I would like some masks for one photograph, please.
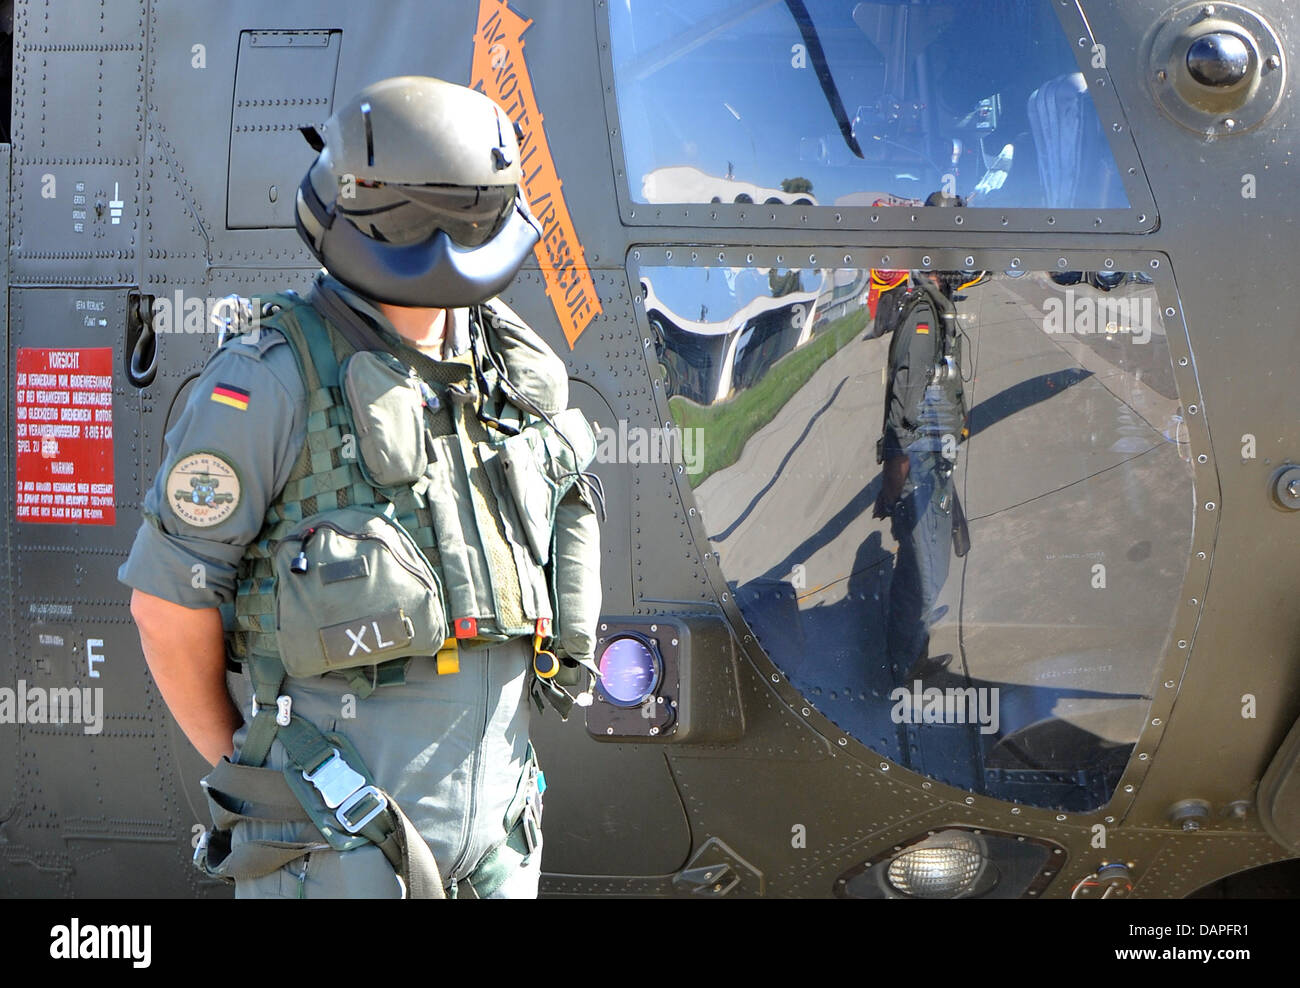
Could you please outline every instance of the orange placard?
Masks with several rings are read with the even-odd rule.
[[[603,311],[562,191],[562,183],[555,168],[523,52],[523,34],[533,22],[511,11],[505,0],[480,0],[471,71],[471,87],[495,100],[523,132],[520,146],[524,193],[544,232],[535,252],[546,283],[547,292],[571,348],[596,314]]]

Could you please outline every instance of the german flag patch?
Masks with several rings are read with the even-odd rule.
[[[210,396],[211,400],[242,411],[247,410],[251,392],[225,383],[218,383],[213,389]]]
[[[930,324],[921,322],[917,324],[916,331],[917,334],[926,335],[930,334]]]

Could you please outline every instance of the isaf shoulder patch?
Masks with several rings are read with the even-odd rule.
[[[238,507],[241,497],[240,481],[233,465],[219,454],[203,451],[188,454],[177,460],[167,475],[166,490],[173,513],[191,526],[204,528],[214,526],[228,519]]]

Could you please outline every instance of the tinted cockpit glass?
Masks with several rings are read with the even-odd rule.
[[[613,66],[629,195],[639,203],[760,203],[842,207],[921,204],[937,189],[962,198],[971,208],[1128,209],[1130,204],[1083,72],[1098,55],[1089,47],[1075,48],[1046,0],[917,0],[909,3],[844,0],[615,0],[609,4]]]
[[[1030,805],[1085,812],[1109,801],[1143,729],[1189,563],[1195,505],[1190,446],[1156,288],[1142,272],[1012,272],[659,266],[636,270],[673,423],[684,430],[687,473],[709,542],[735,601],[759,645],[808,703],[865,745],[929,777],[969,790]]]

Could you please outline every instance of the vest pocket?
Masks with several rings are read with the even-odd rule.
[[[448,628],[440,580],[409,534],[380,509],[345,508],[319,513],[298,524],[291,533],[276,543],[273,555],[277,640],[281,658],[289,676],[300,678],[412,656],[436,654],[447,638]]]
[[[498,450],[499,463],[510,498],[515,508],[525,537],[537,564],[544,565],[548,562],[556,489],[556,485],[547,477],[544,465],[547,455],[543,438],[536,429],[526,429],[521,433],[502,442]]]
[[[419,379],[396,358],[377,351],[359,351],[347,358],[340,371],[345,405],[356,430],[360,464],[368,481],[378,487],[393,487],[411,484],[423,475],[428,464],[423,417],[424,403]]]
[[[501,464],[512,500],[519,514],[529,546],[538,564],[545,565],[549,560],[552,531],[559,503],[574,482],[579,471],[585,470],[595,455],[595,437],[590,425],[579,410],[569,409],[551,418],[553,423],[535,423],[499,445]]]

